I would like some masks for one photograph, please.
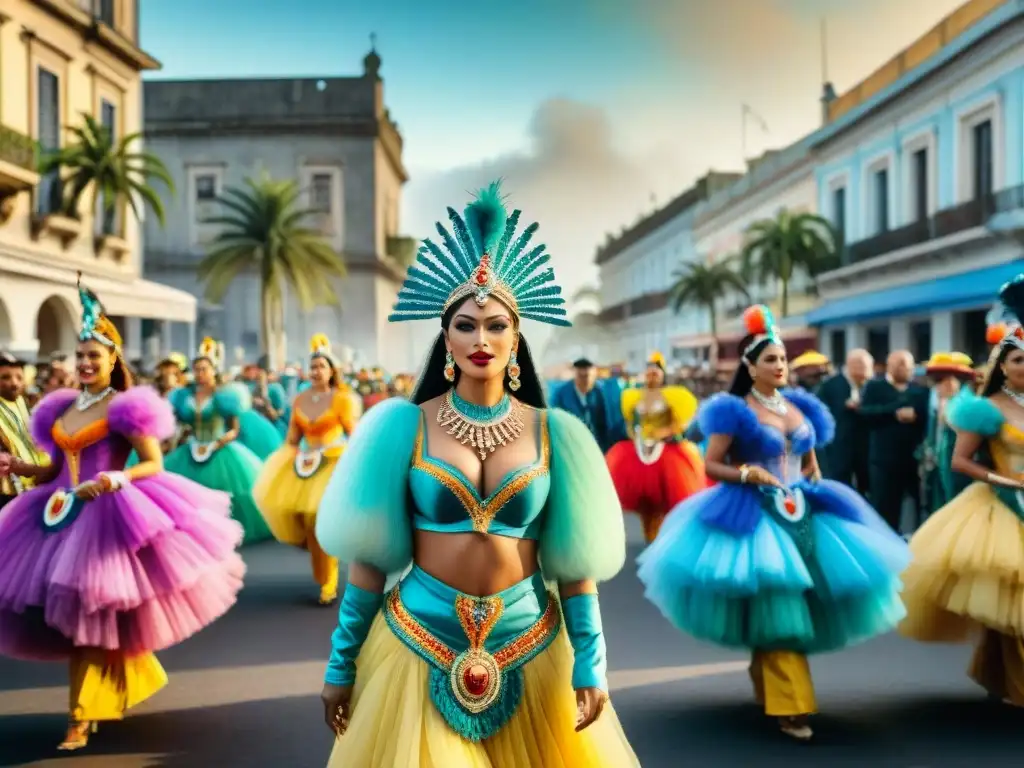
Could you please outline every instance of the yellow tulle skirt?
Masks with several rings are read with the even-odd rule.
[[[1024,636],[1024,524],[996,495],[989,484],[975,483],[931,516],[912,537],[910,544],[913,561],[902,577],[904,585],[902,595],[908,614],[899,629],[902,634],[922,641],[959,642],[973,638],[982,628],[1017,637]]]
[[[597,721],[581,733],[575,732],[576,700],[570,684],[573,654],[564,630],[545,651],[524,666],[524,694],[512,719],[494,736],[479,743],[468,742],[451,729],[434,707],[429,695],[429,665],[396,638],[381,615],[377,617],[359,656],[351,722],[345,735],[336,742],[328,764],[329,768],[632,768],[640,765],[609,702]]]
[[[293,446],[285,446],[268,457],[253,489],[253,499],[277,541],[294,546],[305,547],[307,540],[307,531],[313,527],[319,504],[341,452],[338,448],[330,451],[338,455],[323,456],[319,469],[309,478],[300,478],[293,467],[298,450]]]

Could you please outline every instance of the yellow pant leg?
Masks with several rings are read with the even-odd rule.
[[[78,721],[121,720],[126,711],[151,697],[167,684],[167,675],[157,658],[151,653],[128,657],[119,653],[97,649],[84,648],[75,650],[70,660],[69,711],[71,718]]]
[[[1019,706],[1024,706],[1024,638],[999,633],[993,630],[985,630],[977,645],[970,663],[968,675],[992,695],[1001,699],[1006,699]]]
[[[783,717],[813,714],[817,710],[815,694],[808,661],[805,655],[790,651],[754,651],[750,670],[759,702],[764,704],[766,716]]]
[[[338,591],[339,569],[338,561],[323,551],[315,537],[315,519],[311,515],[307,520],[307,548],[310,554],[314,580],[321,586],[321,598],[332,598],[336,596]]]

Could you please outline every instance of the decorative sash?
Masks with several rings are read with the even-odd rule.
[[[505,607],[501,598],[496,596],[479,598],[460,595],[456,598],[455,609],[460,624],[468,640],[468,648],[461,652],[448,646],[415,618],[403,605],[398,584],[385,599],[384,614],[390,628],[405,645],[430,665],[430,694],[435,707],[452,729],[467,740],[478,742],[495,734],[511,719],[521,700],[523,689],[522,667],[547,648],[556,637],[561,624],[561,615],[556,598],[549,593],[545,610],[536,622],[493,653],[484,648],[488,636],[499,622]]]
[[[1018,518],[1024,524],[1024,491],[1018,490],[1014,490],[1000,486],[991,485],[996,495]]]
[[[790,536],[803,556],[808,557],[813,552],[813,536],[811,526],[811,517],[806,498],[799,487],[788,487],[788,493],[778,488],[764,486],[759,489],[763,495],[763,507],[782,527]]]
[[[326,451],[343,446],[347,441],[343,438],[330,443],[332,444],[306,450],[298,450],[293,464],[296,475],[301,479],[308,479],[318,472],[323,463],[323,458]]]
[[[59,531],[71,525],[77,518],[87,502],[75,495],[76,488],[54,490],[43,509],[41,520],[44,531],[51,533]]]

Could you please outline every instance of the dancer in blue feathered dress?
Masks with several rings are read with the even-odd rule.
[[[801,741],[813,737],[807,718],[817,710],[807,654],[837,650],[891,630],[904,617],[898,575],[910,561],[907,546],[852,489],[832,481],[821,481],[814,450],[832,440],[835,422],[820,400],[804,391],[785,389],[789,371],[784,348],[766,307],[751,307],[743,316],[749,333],[740,346],[741,362],[729,392],[706,400],[698,414],[699,431],[708,438],[706,461],[708,475],[721,484],[680,503],[668,516],[657,538],[639,558],[639,575],[648,597],[675,626],[697,637],[727,647],[749,649],[753,653],[750,672],[758,700],[786,734]]]

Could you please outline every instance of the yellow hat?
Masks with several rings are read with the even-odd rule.
[[[928,375],[939,374],[948,374],[970,378],[974,377],[975,373],[972,359],[965,354],[957,352],[936,352],[925,364],[925,370]]]
[[[649,357],[647,363],[649,365],[656,365],[664,369],[666,364],[664,356],[661,352],[655,351]]]
[[[790,362],[790,368],[795,370],[801,368],[824,367],[828,366],[830,362],[827,356],[815,350],[811,350],[800,355]]]

